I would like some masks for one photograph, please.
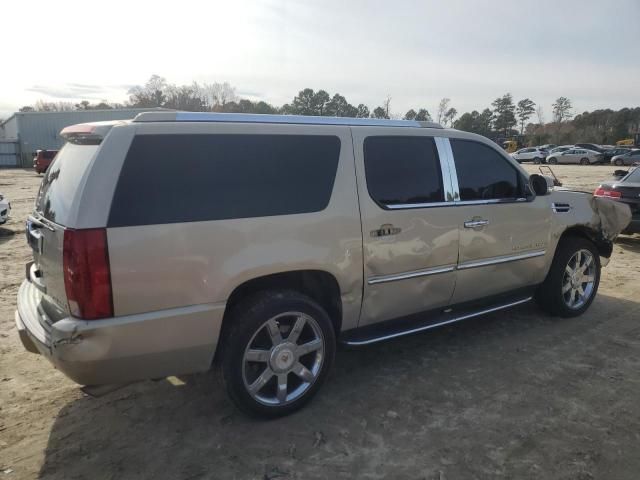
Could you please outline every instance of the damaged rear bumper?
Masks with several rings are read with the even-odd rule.
[[[58,369],[74,381],[83,385],[98,385],[126,383],[138,380],[204,371],[210,368],[216,348],[224,311],[225,303],[198,305],[99,320],[87,321],[69,317],[53,322],[49,319],[41,305],[43,295],[26,279],[19,289],[15,322],[19,336],[26,350],[43,355]]]

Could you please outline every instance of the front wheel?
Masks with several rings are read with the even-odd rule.
[[[547,277],[536,293],[536,299],[539,305],[553,315],[564,317],[572,317],[580,315],[586,311],[594,299],[599,285],[601,265],[598,251],[592,242],[584,238],[572,236],[568,236],[560,241],[551,267]]]
[[[266,417],[274,417],[286,415],[299,409],[313,397],[325,379],[333,361],[335,353],[335,334],[331,321],[324,309],[308,297],[294,291],[270,291],[259,294],[234,308],[227,320],[231,326],[223,341],[222,366],[224,379],[229,396],[238,407],[246,413]]]
[[[614,163],[617,166],[623,166],[624,163],[623,160],[619,159],[616,159]]]
[[[548,159],[548,163],[554,165],[558,163],[556,158],[554,157],[552,157]]]

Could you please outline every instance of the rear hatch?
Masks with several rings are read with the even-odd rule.
[[[42,292],[41,306],[52,321],[74,313],[67,296],[69,290],[69,276],[65,285],[65,266],[68,267],[70,258],[68,244],[73,235],[66,234],[67,250],[65,259],[65,232],[75,232],[73,228],[79,206],[79,201],[85,181],[104,135],[104,129],[98,132],[88,124],[69,127],[62,132],[67,142],[57,155],[44,176],[36,199],[34,212],[27,219],[26,232],[27,240],[33,252],[33,262],[27,265],[26,277]]]

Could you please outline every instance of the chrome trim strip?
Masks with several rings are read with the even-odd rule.
[[[452,197],[455,202],[460,201],[460,196],[457,172],[454,157],[451,146],[449,138],[442,137],[442,143],[444,152],[451,181]]]
[[[465,262],[458,265],[457,269],[462,270],[505,263],[543,256],[546,254],[546,250],[539,250],[531,252],[514,255],[498,257],[475,261]]]
[[[532,297],[527,297],[527,298],[512,302],[476,312],[464,315],[445,321],[416,328],[366,340],[360,341],[344,341],[343,344],[354,346],[359,346],[366,345],[407,335],[424,331],[449,324],[486,314],[501,310],[532,301]]]
[[[456,206],[475,205],[491,204],[512,203],[516,203],[525,202],[528,200],[525,198],[511,198],[507,199],[498,199],[478,200],[456,201]]]
[[[368,278],[367,283],[371,285],[390,282],[407,279],[444,273],[455,271],[455,265],[447,265],[436,267],[396,274],[373,276]]]
[[[176,122],[221,122],[246,123],[305,124],[330,125],[361,126],[409,127],[443,129],[440,124],[433,122],[425,122],[410,120],[398,120],[366,118],[332,117],[289,115],[221,113],[197,112],[177,112],[175,118]],[[147,112],[139,114],[134,120],[135,123],[142,122],[167,121],[166,112]]]
[[[396,210],[416,208],[428,208],[449,206],[453,206],[453,202],[433,202],[431,203],[420,203],[404,204],[400,204],[386,205],[386,208],[392,210]]]
[[[448,138],[442,137],[434,137],[440,161],[442,177],[444,187],[445,199],[448,202],[452,202],[456,199],[457,184],[457,180],[452,174],[450,166],[451,163],[450,156],[451,151]]]

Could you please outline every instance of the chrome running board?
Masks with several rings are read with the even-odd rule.
[[[388,321],[379,326],[376,324],[359,329],[355,329],[345,332],[340,340],[342,344],[350,346],[362,346],[424,331],[486,314],[509,308],[529,302],[534,297],[528,296],[523,298],[512,300],[507,303],[502,303],[492,306],[488,306],[479,310],[461,309],[457,312],[448,308],[435,317],[427,314],[419,316],[423,318],[415,318],[404,320]]]

